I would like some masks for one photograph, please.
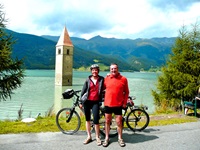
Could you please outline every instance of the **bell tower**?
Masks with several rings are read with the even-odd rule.
[[[56,56],[55,73],[55,85],[67,86],[71,86],[72,84],[73,65],[73,47],[74,47],[71,41],[67,30],[65,26],[60,37],[56,45]]]

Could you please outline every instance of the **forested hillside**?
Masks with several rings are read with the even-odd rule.
[[[111,62],[115,62],[119,64],[120,70],[125,71],[136,71],[142,68],[146,70],[152,67],[158,67],[165,63],[166,59],[171,51],[171,48],[174,43],[175,38],[163,38],[141,39],[134,39],[136,40],[126,39],[105,38],[97,36],[88,40],[75,37],[71,37],[74,47],[74,68],[87,67],[96,62],[100,63],[106,66],[109,66]],[[25,65],[27,69],[54,69],[55,65],[55,47],[58,40],[59,36],[37,36],[33,35],[14,32],[10,30],[6,31],[11,33],[16,41],[16,43],[13,48],[13,57],[24,58]]]
[[[171,52],[171,48],[174,43],[175,39],[175,38],[163,38],[141,39],[137,39],[133,40],[129,39],[104,38],[100,36],[96,36],[88,40],[83,39],[74,37],[71,37],[73,44],[85,50],[87,50],[91,52],[95,52],[100,54],[105,55],[108,57],[113,57],[126,62],[132,66],[134,68],[140,69],[143,68],[147,70],[152,67],[159,67],[165,63],[168,56]],[[59,37],[51,36],[41,36],[48,39],[49,39],[53,41],[57,41]]]

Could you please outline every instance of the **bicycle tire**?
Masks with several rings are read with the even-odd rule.
[[[109,137],[114,137],[118,135],[116,122],[114,118],[113,117],[110,127]],[[101,113],[99,122],[100,130],[101,135],[105,137],[106,133],[105,135],[105,116],[106,115],[102,114]]]
[[[65,134],[69,134],[70,135],[75,133],[80,129],[81,121],[79,114],[75,111],[71,112],[73,111],[69,108],[64,108],[62,109],[57,113],[56,118],[56,122],[57,126],[61,132]]]
[[[128,128],[135,132],[136,131],[140,131],[144,130],[148,125],[150,120],[148,113],[145,110],[141,109],[133,109],[132,111],[128,113],[126,120],[126,125],[127,123]]]

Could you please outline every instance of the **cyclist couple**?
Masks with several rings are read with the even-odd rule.
[[[114,63],[110,65],[110,74],[108,74],[105,78],[101,76],[99,76],[99,71],[100,71],[99,67],[96,63],[90,67],[91,72],[92,76],[91,74],[86,80],[83,86],[81,93],[81,100],[82,102],[81,107],[84,107],[86,123],[86,127],[87,137],[83,144],[87,144],[91,142],[92,138],[90,130],[90,123],[91,109],[92,111],[94,120],[95,128],[96,141],[98,146],[102,145],[105,147],[109,146],[110,140],[109,142],[110,123],[112,119],[112,114],[114,113],[117,124],[118,138],[118,142],[121,147],[122,147],[126,146],[122,138],[122,132],[123,128],[122,123],[122,108],[127,106],[126,105],[129,93],[128,84],[127,78],[121,75],[118,70],[118,65]],[[105,113],[105,117],[106,121],[105,128],[106,135],[104,140],[102,144],[99,131],[99,102],[102,98],[102,93],[105,89],[105,95],[104,99]]]

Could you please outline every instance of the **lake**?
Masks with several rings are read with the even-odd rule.
[[[71,88],[75,90],[81,90],[86,78],[92,73],[88,72],[73,71],[73,86],[55,86],[54,82],[55,80],[55,70],[26,70],[26,76],[24,79],[22,86],[14,91],[14,94],[12,94],[12,98],[5,101],[0,101],[0,120],[9,119],[13,120],[17,119],[18,115],[18,111],[22,105],[23,114],[22,115],[23,118],[32,117],[36,117],[40,112],[42,117],[48,112],[50,108],[54,108],[55,113],[61,108],[67,106],[71,106],[72,100],[62,100],[62,94],[67,88]],[[121,72],[121,74],[127,77],[129,86],[130,94],[132,96],[136,96],[136,100],[134,101],[136,105],[144,104],[144,105],[148,106],[148,113],[153,113],[155,109],[153,102],[153,98],[151,94],[151,89],[155,89],[155,85],[159,74],[158,73],[136,72]],[[109,72],[100,72],[100,75],[105,76]]]

